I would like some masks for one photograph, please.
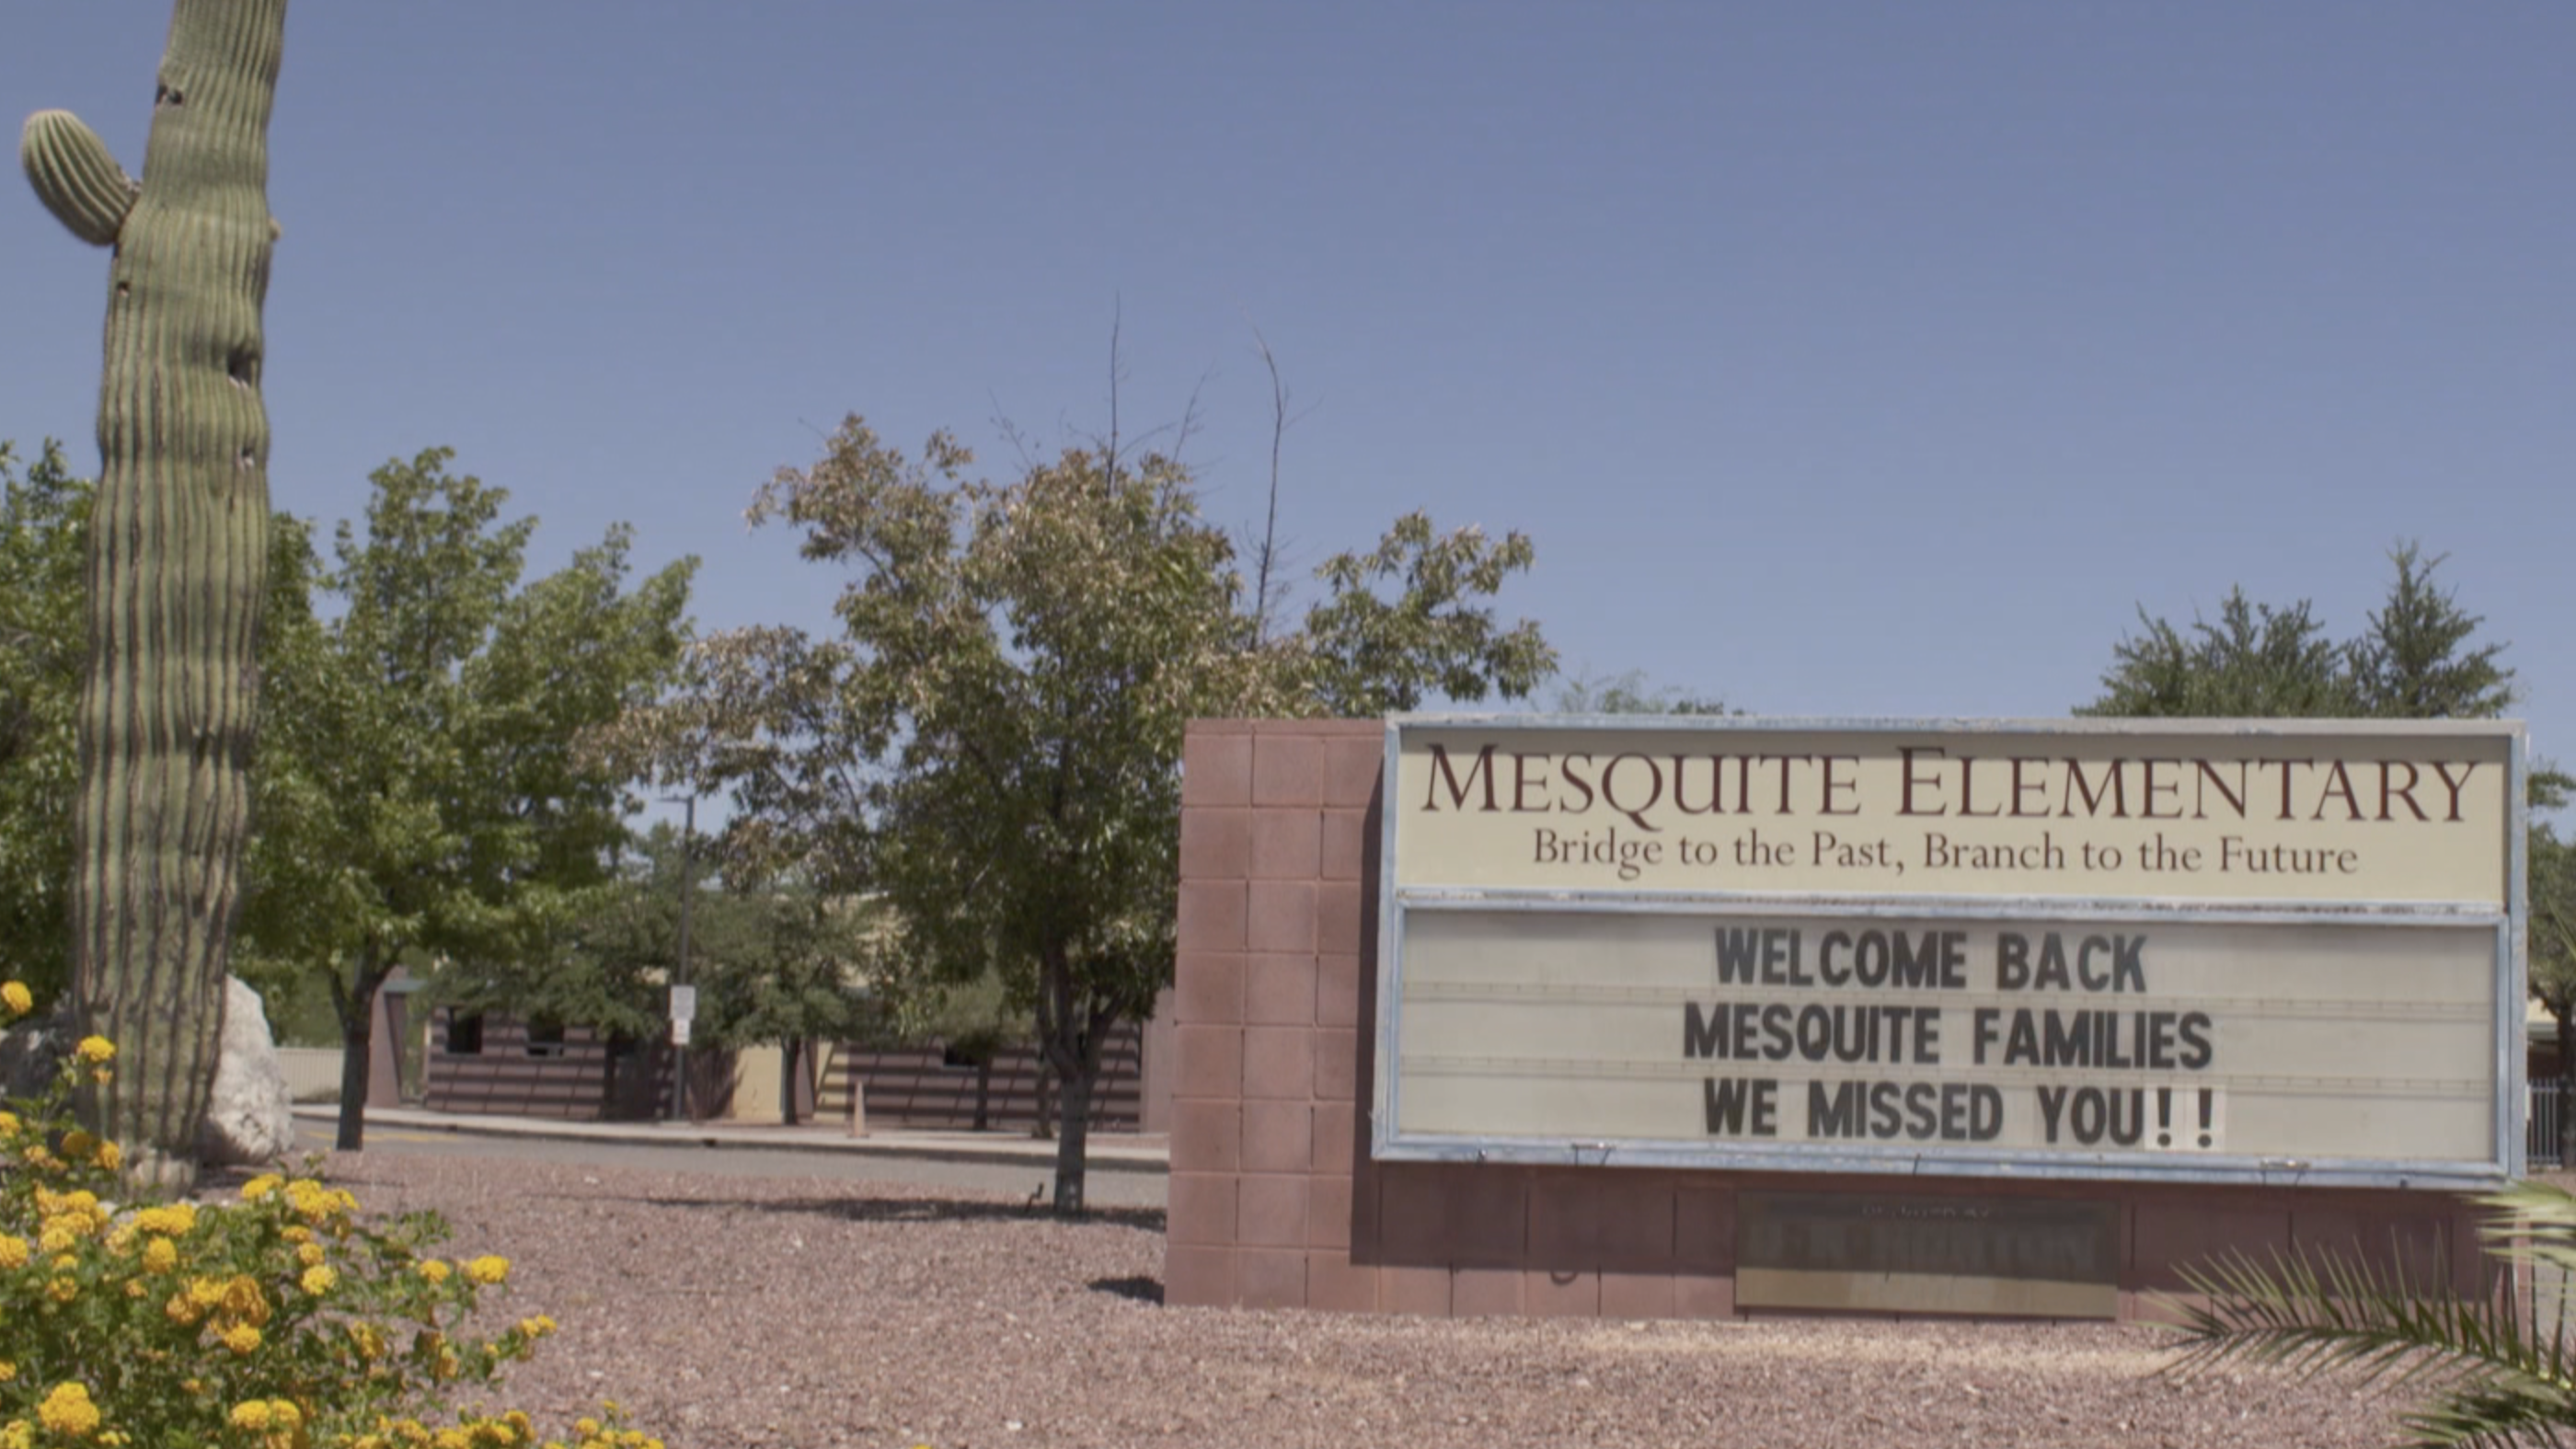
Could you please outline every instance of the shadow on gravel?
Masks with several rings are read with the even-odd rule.
[[[1148,1304],[1159,1305],[1164,1302],[1164,1291],[1159,1279],[1143,1276],[1094,1279],[1087,1285],[1091,1290]]]
[[[1042,1223],[1058,1221],[1045,1206],[990,1199],[926,1197],[878,1197],[857,1193],[827,1197],[761,1198],[696,1198],[649,1196],[638,1200],[657,1207],[806,1215],[861,1222],[950,1222],[1015,1221]],[[1166,1229],[1166,1212],[1158,1208],[1108,1207],[1095,1209],[1083,1220],[1159,1233]]]

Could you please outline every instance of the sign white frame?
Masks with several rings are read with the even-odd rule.
[[[1386,722],[1377,891],[1377,993],[1371,1153],[1375,1159],[2028,1178],[2304,1184],[2458,1190],[2492,1187],[2523,1174],[2527,741],[2518,722],[2242,720],[1882,720],[1458,714],[1397,716]],[[2494,933],[2493,1137],[2482,1160],[2170,1153],[1671,1138],[1588,1141],[1518,1135],[1462,1135],[1400,1130],[1405,923],[1410,913],[1460,910],[1559,913],[1686,913],[1692,915],[2092,924],[2343,925],[2400,930],[2419,927],[2480,928]],[[1408,732],[1464,730],[1500,735],[1641,732],[1965,736],[2031,739],[2136,735],[2157,737],[2467,739],[2505,743],[2508,767],[2505,907],[2490,902],[2242,900],[2176,896],[2056,896],[1484,886],[1398,880],[1401,766]]]

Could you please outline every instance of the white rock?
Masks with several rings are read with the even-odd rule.
[[[281,1060],[267,1026],[260,995],[238,978],[228,978],[218,1066],[197,1143],[199,1160],[210,1166],[251,1165],[280,1160],[293,1148],[294,1134],[291,1095]]]

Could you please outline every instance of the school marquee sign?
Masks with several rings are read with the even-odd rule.
[[[2491,1183],[2520,1171],[2524,738],[2512,723],[1676,721],[1422,716],[1389,722],[1384,785],[1374,1152],[1378,1157],[2432,1186]]]

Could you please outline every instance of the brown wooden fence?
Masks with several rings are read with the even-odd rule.
[[[660,1115],[669,1096],[671,1052],[665,1043],[608,1040],[579,1025],[538,1033],[514,1018],[442,1008],[435,1014],[427,1057],[424,1106],[434,1111],[576,1120],[648,1120]],[[939,1046],[882,1050],[845,1044],[824,1046],[815,1114],[825,1121],[847,1119],[853,1080],[865,1082],[867,1119],[874,1126],[971,1131],[976,1127],[980,1095],[986,1130],[1030,1132],[1040,1124],[1041,1065],[1033,1046],[1007,1047],[995,1055],[989,1072],[953,1059]],[[1120,1027],[1105,1047],[1103,1076],[1095,1091],[1092,1124],[1097,1131],[1137,1131],[1141,1117],[1141,1033],[1131,1024]],[[724,1116],[730,1109],[735,1068],[729,1053],[701,1050],[690,1053],[691,1109],[700,1118]],[[1052,1118],[1051,1082],[1046,1116]]]

